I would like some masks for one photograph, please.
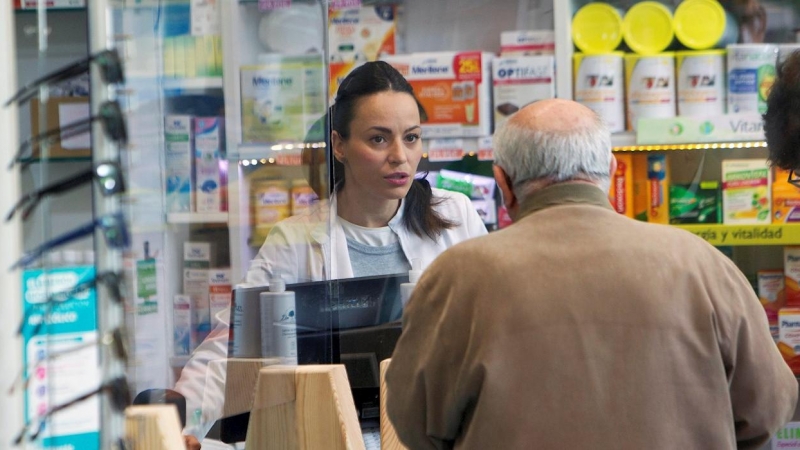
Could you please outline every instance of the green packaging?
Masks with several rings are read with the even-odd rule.
[[[715,181],[704,181],[697,184],[679,184],[671,185],[669,189],[670,224],[678,224],[720,223],[720,207],[721,201],[720,197],[719,182]]]

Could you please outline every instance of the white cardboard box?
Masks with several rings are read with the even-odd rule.
[[[555,61],[553,56],[502,56],[493,60],[492,67],[494,118],[495,128],[499,127],[509,116],[526,105],[536,101],[555,97]]]

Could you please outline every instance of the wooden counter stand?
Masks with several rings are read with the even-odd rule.
[[[176,406],[171,404],[152,404],[150,405],[137,405],[126,408],[125,413],[125,435],[131,450],[185,450],[185,446],[178,413]]]
[[[308,365],[304,366],[270,366],[260,370],[247,432],[246,449],[312,450],[363,450],[365,446],[344,365]]]
[[[393,426],[389,419],[387,411],[387,390],[385,382],[385,375],[390,363],[391,359],[386,359],[380,363],[380,423],[381,445],[381,450],[408,450],[400,441],[397,436]]]
[[[226,363],[225,399],[222,413],[222,417],[229,417],[251,411],[254,400],[254,393],[256,388],[260,370],[265,367],[280,364],[281,360],[278,358],[229,358]]]

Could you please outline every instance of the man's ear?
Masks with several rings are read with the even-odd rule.
[[[337,161],[344,163],[345,159],[344,150],[344,140],[338,132],[334,130],[331,133],[331,143],[333,150],[333,154]]]
[[[613,179],[615,174],[618,166],[618,163],[616,158],[614,154],[612,152],[612,155],[609,170],[610,179],[614,180]]]
[[[493,168],[493,172],[495,180],[501,192],[504,205],[508,211],[511,218],[515,218],[518,207],[518,200],[513,191],[513,183],[508,175],[500,166],[494,165]]]

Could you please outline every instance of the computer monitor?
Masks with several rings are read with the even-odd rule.
[[[344,364],[350,382],[357,411],[361,420],[379,419],[379,362],[390,357],[401,332],[402,303],[399,285],[408,281],[408,274],[398,274],[292,284],[287,285],[286,290],[295,292],[298,364]],[[249,412],[220,420],[220,440],[228,443],[245,441]],[[232,310],[236,309],[236,302],[249,301],[258,301],[260,293],[267,291],[267,287],[236,289],[232,296]],[[230,334],[235,335],[237,330],[233,329]]]

